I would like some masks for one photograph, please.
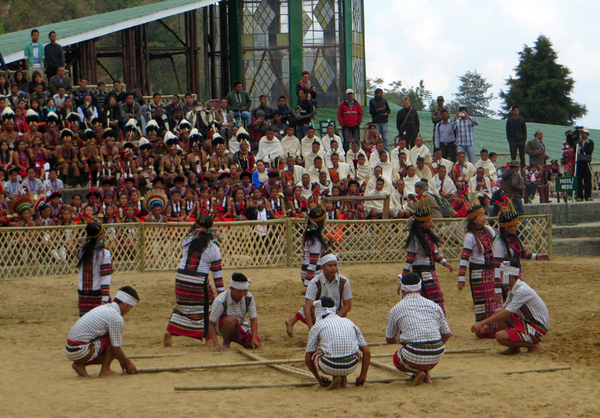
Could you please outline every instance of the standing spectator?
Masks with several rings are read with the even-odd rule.
[[[518,105],[514,105],[511,110],[512,112],[512,117],[507,119],[506,128],[506,134],[510,149],[511,157],[512,161],[516,159],[517,150],[519,151],[521,168],[525,167],[525,149],[527,134],[527,129],[525,119],[519,116],[520,109]]]
[[[529,166],[537,165],[541,168],[550,157],[546,154],[546,150],[545,145],[543,142],[543,133],[541,130],[537,130],[535,134],[533,139],[528,142],[525,148],[525,153],[529,155]]]
[[[391,111],[387,101],[383,96],[383,91],[380,87],[375,90],[375,98],[371,99],[369,106],[370,113],[372,116],[372,123],[377,127],[377,132],[381,135],[384,145],[385,150],[388,151],[388,141],[387,137],[388,129],[388,123],[389,115]]]
[[[342,132],[344,139],[344,147],[345,151],[348,151],[351,142],[360,142],[360,126],[363,116],[363,111],[359,102],[354,99],[354,89],[346,89],[346,100],[340,103],[337,116],[340,126],[342,126]]]
[[[113,83],[113,90],[108,94],[115,96],[117,103],[123,103],[125,100],[126,93],[122,90],[121,82],[118,80],[114,80]]]
[[[93,103],[94,105],[98,111],[98,113],[102,113],[108,95],[105,91],[105,84],[103,81],[99,81],[101,82],[98,82],[96,92],[93,96]]]
[[[37,71],[41,74],[44,73],[45,63],[45,51],[43,47],[39,42],[39,32],[36,28],[31,31],[31,42],[27,44],[24,49],[25,63],[26,68],[30,77],[28,78],[33,80],[33,71]]]
[[[416,110],[410,106],[410,100],[408,97],[404,97],[402,103],[403,107],[397,114],[397,119],[396,124],[400,136],[406,138],[409,148],[414,147],[415,140],[420,131],[420,121]]]
[[[229,108],[233,114],[236,119],[241,118],[246,122],[246,126],[250,126],[252,114],[249,111],[251,104],[251,100],[248,93],[242,89],[242,83],[239,81],[235,81],[233,87],[235,89],[226,96]]]
[[[463,151],[468,157],[470,163],[475,164],[476,162],[476,156],[474,140],[473,127],[478,125],[479,123],[477,119],[469,116],[466,107],[461,106],[454,119],[457,125],[457,130],[456,134],[457,138],[456,144],[459,151]]]
[[[454,163],[456,162],[457,147],[456,142],[457,124],[455,120],[449,120],[449,113],[448,109],[442,109],[440,113],[441,121],[434,127],[434,140],[435,148],[439,148],[442,152],[442,158],[448,159]]]
[[[576,156],[576,174],[578,178],[578,199],[583,200],[584,197],[586,201],[592,201],[591,195],[592,191],[592,172],[590,164],[591,162],[591,157],[594,150],[594,142],[588,139],[589,135],[589,129],[585,126],[581,133],[581,140],[577,149],[579,153]]]
[[[521,217],[524,213],[524,209],[522,200],[524,188],[524,182],[519,172],[520,163],[516,160],[512,160],[508,169],[503,173],[502,180],[502,191],[508,196],[512,196],[512,201],[516,211]]]
[[[435,129],[436,125],[442,121],[441,112],[445,109],[444,104],[445,101],[443,96],[438,96],[436,102],[437,100],[437,107],[434,108],[431,112],[431,119],[434,126],[434,134],[433,138],[435,138]]]
[[[306,136],[311,120],[314,116],[315,112],[314,107],[312,103],[308,98],[308,90],[300,90],[298,93],[299,100],[298,101],[298,109],[299,111],[296,117],[297,123],[297,132],[296,136],[301,140]]]
[[[56,74],[59,67],[64,66],[65,62],[65,57],[62,46],[56,42],[57,35],[55,31],[51,31],[49,34],[50,43],[44,47],[44,51],[46,62],[46,75],[49,81]]]
[[[65,88],[65,93],[71,96],[72,90],[72,83],[71,78],[66,75],[66,71],[64,66],[60,66],[57,71],[56,75],[49,79],[49,89],[52,95],[58,94],[58,88],[62,86]]]
[[[307,71],[303,71],[301,74],[301,80],[296,86],[296,93],[299,99],[299,90],[305,89],[308,94],[307,99],[310,100],[315,109],[317,105],[316,97],[317,99],[317,94],[315,85],[310,81],[310,73]]]
[[[72,94],[76,107],[81,107],[84,103],[85,99],[87,95],[92,95],[91,90],[87,89],[88,80],[83,76],[79,81],[79,87],[73,90]]]

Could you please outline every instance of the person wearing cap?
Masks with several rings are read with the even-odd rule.
[[[452,335],[451,331],[442,308],[438,304],[420,295],[422,288],[422,281],[417,273],[408,273],[403,275],[400,286],[402,295],[402,300],[390,310],[387,318],[386,339],[387,344],[402,344],[393,357],[394,364],[398,370],[414,374],[416,378],[412,386],[419,386],[422,382],[431,383],[430,371],[441,361],[445,351],[445,344]]]
[[[219,352],[229,349],[231,342],[235,342],[246,348],[261,348],[261,342],[258,336],[258,323],[255,298],[248,290],[251,283],[243,273],[233,273],[232,276],[229,289],[218,296],[213,303],[209,321],[209,335],[214,344],[214,351]],[[223,344],[218,343],[217,334],[223,337]],[[250,322],[245,319],[248,317]]]
[[[549,330],[550,318],[548,309],[540,296],[520,278],[521,274],[520,263],[517,259],[502,262],[500,268],[503,282],[507,285],[509,292],[506,300],[501,308],[496,309],[493,315],[483,320],[476,322],[471,328],[471,332],[479,334],[487,331],[491,325],[495,325],[499,330],[495,335],[496,341],[501,345],[508,348],[499,354],[511,355],[520,353],[521,347],[526,347],[528,353],[538,353],[541,349],[540,343]]]
[[[402,108],[398,111],[396,119],[396,124],[400,137],[404,137],[407,141],[408,148],[412,148],[415,144],[415,141],[420,132],[420,121],[416,109],[412,108],[410,104],[410,100],[408,97],[404,97],[402,103]],[[412,158],[411,156],[411,161],[415,161]]]
[[[305,355],[305,363],[321,386],[325,386],[331,390],[340,387],[347,388],[347,376],[354,372],[361,363],[361,372],[354,385],[359,386],[364,385],[370,364],[371,353],[361,331],[351,320],[339,316],[336,312],[335,302],[331,297],[324,296],[315,302],[315,314],[316,324],[310,329]],[[332,376],[332,380],[321,376],[320,372]],[[320,345],[321,351],[317,352]]]
[[[444,97],[440,95],[436,100],[437,106],[431,112],[431,119],[434,126],[434,132],[432,138],[436,138],[436,129],[438,123],[442,122],[443,118],[441,114],[448,109],[444,105],[445,101]],[[437,144],[436,142],[436,146],[438,146]]]
[[[520,170],[521,165],[520,165],[519,161],[513,159],[509,164],[509,168],[505,170],[502,176],[502,180],[501,187],[506,196],[510,196],[517,213],[520,216],[524,215],[523,199],[525,186],[524,181],[521,175]]]
[[[500,281],[495,280],[495,267],[492,246],[496,234],[493,228],[487,224],[484,209],[478,202],[474,204],[468,200],[466,190],[460,194],[465,200],[465,205],[467,209],[467,223],[466,230],[459,268],[458,289],[463,290],[465,286],[467,269],[469,273],[469,281],[474,305],[475,317],[478,322],[493,315],[495,309],[501,305],[502,299],[502,287]],[[478,334],[478,338],[493,338],[497,329],[494,324],[485,332]]]
[[[578,179],[578,183],[577,198],[580,200],[592,201],[593,200],[591,196],[593,187],[592,184],[593,180],[592,171],[590,164],[594,148],[594,142],[588,138],[590,134],[588,127],[583,127],[581,133],[581,141],[576,149],[578,153],[575,157],[576,164],[575,173]]]
[[[85,368],[91,364],[101,364],[100,377],[118,375],[110,367],[113,360],[117,358],[123,371],[128,374],[137,374],[137,369],[133,362],[128,358],[122,348],[124,323],[123,317],[139,302],[140,298],[136,290],[130,286],[124,286],[119,289],[113,302],[97,307],[79,319],[69,332],[66,347],[66,355],[72,362],[72,367],[81,377],[90,377]]]
[[[352,299],[353,297],[349,280],[345,277],[339,274],[338,264],[338,260],[336,255],[332,253],[326,253],[321,256],[316,264],[320,271],[318,275],[308,281],[309,274],[307,274],[304,283],[308,283],[306,289],[304,305],[296,314],[285,321],[287,334],[293,338],[293,328],[296,322],[300,321],[306,324],[310,330],[314,324],[313,311],[313,306],[314,302],[324,296],[332,298],[335,304],[334,308],[340,317],[346,317],[352,306]]]
[[[216,242],[218,238],[212,230],[213,218],[209,216],[199,215],[190,233],[182,242],[183,256],[175,278],[175,287],[177,303],[174,307],[163,340],[165,347],[171,346],[172,336],[185,336],[201,340],[206,338],[207,344],[210,337],[206,329],[214,297],[213,291],[208,280],[208,275],[212,272],[214,284],[218,293],[224,292],[223,277],[221,262],[221,251]]]
[[[144,218],[144,222],[165,223],[169,221],[168,217],[163,214],[167,200],[166,194],[161,189],[157,189],[156,186],[159,182],[163,182],[161,177],[155,178],[153,183],[154,189],[148,191],[144,197],[145,199],[145,203],[148,213]]]
[[[372,118],[371,122],[376,128],[379,135],[380,133],[386,152],[388,149],[388,137],[387,139],[389,113],[391,113],[387,99],[383,98],[383,91],[381,88],[377,88],[374,93],[375,97],[369,101],[369,111]]]
[[[110,291],[111,275],[113,271],[112,264],[112,255],[110,251],[104,247],[104,242],[107,237],[103,226],[98,220],[94,220],[87,223],[85,230],[86,234],[84,243],[78,251],[79,260],[76,266],[79,270],[78,292],[79,298],[78,304],[80,317],[98,306],[106,304],[111,302]]]
[[[346,91],[346,99],[339,104],[337,116],[338,122],[342,128],[342,133],[344,140],[344,148],[347,152],[351,143],[360,141],[360,126],[363,116],[363,111],[359,102],[354,99],[354,90],[349,87]]]

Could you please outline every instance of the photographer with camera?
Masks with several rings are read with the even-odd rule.
[[[587,201],[592,201],[591,195],[592,191],[592,180],[591,159],[594,149],[594,142],[588,139],[589,135],[589,129],[586,127],[576,127],[572,140],[575,147],[575,159],[576,165],[575,170],[575,174],[578,179],[578,184],[577,199],[583,201],[584,198]]]

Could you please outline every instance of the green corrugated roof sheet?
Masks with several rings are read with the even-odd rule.
[[[47,43],[47,34],[53,30],[57,32],[58,42],[65,38],[80,35],[86,40],[91,38],[85,38],[83,35],[87,32],[98,30],[108,26],[134,19],[139,18],[170,9],[188,5],[198,4],[198,8],[208,4],[216,2],[216,0],[209,1],[187,0],[168,0],[138,7],[111,12],[52,24],[36,28],[40,31],[40,40]],[[0,35],[0,51],[6,59],[12,55],[21,52],[26,44],[31,41],[30,33],[32,28],[26,30]],[[162,18],[170,16],[171,14],[166,13],[157,18]]]
[[[505,128],[506,124],[506,120],[502,120],[478,117],[479,125],[474,128],[475,143],[477,153],[483,147],[490,151],[497,152],[508,153],[509,149],[507,141]],[[528,139],[532,139],[535,132],[540,128],[544,133],[544,142],[547,148],[547,153],[551,158],[560,160],[562,145],[565,139],[564,133],[572,127],[557,125],[552,125],[533,123],[527,123]],[[419,116],[421,129],[424,139],[431,139],[433,132],[433,124],[431,120],[430,112],[418,112]],[[396,115],[400,108],[398,105],[390,104],[391,113],[389,121],[388,139],[393,139],[398,133],[396,126]],[[331,108],[319,108],[316,120],[337,120],[337,109]],[[600,130],[590,129],[590,139],[600,141]],[[371,120],[368,108],[364,108],[363,124]]]

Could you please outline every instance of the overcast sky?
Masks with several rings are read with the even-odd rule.
[[[518,63],[518,54],[525,45],[532,46],[540,34],[549,37],[558,56],[558,62],[571,70],[576,84],[571,96],[576,102],[587,105],[588,115],[577,122],[591,128],[600,128],[600,44],[597,30],[600,2],[577,0],[564,1],[552,0],[488,0],[484,1],[462,0],[447,1],[429,0],[365,0],[365,16],[367,71],[367,77],[382,77],[387,83],[400,79],[405,87],[416,86],[422,78],[427,89],[432,91],[433,96],[443,95],[449,102],[460,83],[458,77],[469,71],[477,71],[493,85],[490,90],[496,97],[501,89],[507,90],[505,81]],[[491,107],[497,111],[501,105],[501,100],[494,100]]]

